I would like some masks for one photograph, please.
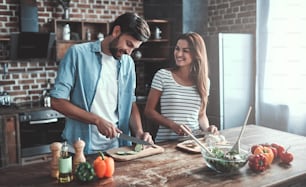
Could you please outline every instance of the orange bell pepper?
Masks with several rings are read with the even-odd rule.
[[[112,157],[104,156],[105,155],[101,152],[99,152],[100,155],[95,159],[93,165],[94,165],[94,169],[97,177],[99,178],[108,177],[112,177],[115,169],[115,165],[114,161]]]
[[[274,155],[273,150],[269,147],[265,146],[261,146],[261,145],[257,147],[254,151],[254,155],[261,154],[263,154],[266,158],[268,162],[269,165],[271,165],[272,161],[273,163]]]

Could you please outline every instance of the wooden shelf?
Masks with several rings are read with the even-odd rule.
[[[151,36],[149,40],[141,45],[139,49],[137,50],[141,52],[141,59],[134,59],[136,65],[137,81],[136,95],[147,95],[150,88],[151,83],[152,79],[155,74],[159,69],[167,67],[169,63],[170,57],[170,50],[171,52],[170,45],[170,25],[168,20],[150,19],[152,20],[146,20],[150,28],[151,32]],[[161,38],[156,40],[155,36],[155,29],[158,27],[161,31]]]
[[[139,49],[143,57],[139,60],[148,61],[156,61],[161,60],[166,61],[163,59],[169,59],[170,51],[170,28],[168,20],[150,19],[152,20],[147,20],[147,22],[150,28],[151,32],[151,36],[149,40],[147,42],[143,43]],[[158,28],[161,30],[161,38],[156,40],[155,35],[155,29]]]
[[[58,60],[62,59],[65,54],[67,50],[71,45],[79,43],[88,42],[86,35],[87,30],[89,30],[91,34],[91,41],[97,40],[98,38],[97,37],[99,33],[101,33],[105,35],[108,33],[109,29],[109,24],[105,22],[89,21],[66,20],[59,19],[60,20],[56,19],[52,21],[52,31],[56,33],[56,60]],[[63,27],[67,24],[69,24],[70,28],[71,36],[70,34],[71,40],[68,41],[64,40],[63,39],[62,35],[63,31]]]
[[[10,37],[9,36],[5,37],[4,36],[0,36],[0,41],[10,41]]]

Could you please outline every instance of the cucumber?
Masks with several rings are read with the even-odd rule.
[[[126,155],[126,152],[124,151],[119,151],[115,153],[118,155]]]
[[[127,151],[126,154],[129,155],[133,155],[138,153],[135,151]]]
[[[127,151],[117,151],[116,154],[119,155],[132,155],[136,154],[141,151],[143,150],[143,145],[141,144],[136,144],[135,148],[133,149],[135,150]]]
[[[139,152],[143,150],[143,145],[141,144],[136,144],[135,149],[134,148],[135,152]]]

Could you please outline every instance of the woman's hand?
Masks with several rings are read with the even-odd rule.
[[[207,129],[207,131],[212,133],[215,134],[219,134],[218,128],[214,125],[210,125]]]
[[[186,134],[182,128],[181,129],[180,124],[176,124],[175,122],[175,124],[171,126],[171,128],[174,132],[180,136],[182,136],[186,135]],[[183,126],[191,132],[191,129],[186,125]]]

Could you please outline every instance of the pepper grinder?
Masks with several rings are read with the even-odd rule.
[[[62,144],[59,142],[55,142],[50,145],[50,149],[52,153],[52,158],[50,162],[50,172],[52,177],[54,178],[58,178],[59,174],[59,168],[58,163],[59,161],[61,148]]]
[[[74,144],[75,153],[73,161],[73,165],[74,169],[73,170],[75,171],[79,163],[86,162],[86,159],[83,152],[85,146],[85,142],[79,138],[78,139]]]

